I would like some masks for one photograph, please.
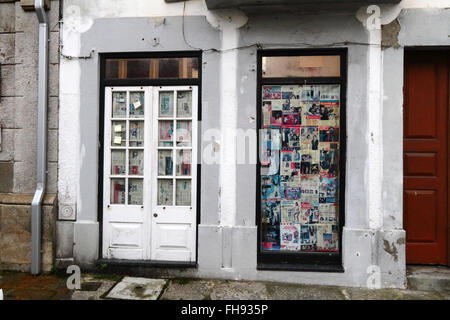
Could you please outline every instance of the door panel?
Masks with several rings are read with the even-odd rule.
[[[155,88],[154,97],[154,126],[158,133],[153,136],[153,156],[159,160],[153,163],[153,185],[157,187],[152,190],[152,206],[153,212],[152,219],[151,260],[180,261],[196,261],[196,199],[195,192],[197,184],[197,128],[195,121],[197,117],[197,87],[163,87]],[[185,104],[188,100],[192,102],[191,106]]]
[[[151,162],[151,155],[148,151],[151,139],[151,125],[150,116],[152,91],[148,88],[136,87],[117,87],[115,88],[105,88],[104,152],[103,203],[103,258],[126,259],[144,259],[148,254],[148,249],[145,244],[145,239],[151,235],[148,226],[148,211],[151,204],[146,194],[150,188],[149,168],[145,166],[145,162]]]
[[[196,237],[197,102],[197,87],[129,87],[105,88],[105,111],[103,199],[103,258],[113,259],[183,261],[195,261]]]
[[[447,219],[448,211],[447,202],[448,189],[447,185],[448,177],[448,92],[449,81],[448,54],[444,52],[437,52],[405,51],[404,102],[404,224],[406,231],[406,255],[407,263],[413,264],[447,264]]]

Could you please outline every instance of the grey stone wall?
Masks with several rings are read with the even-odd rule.
[[[38,23],[35,11],[23,11],[19,1],[0,1],[0,68],[1,76],[0,99],[0,119],[2,139],[2,144],[0,154],[0,192],[29,194],[34,193],[36,181],[36,153],[37,103],[38,33]],[[48,14],[50,19],[49,74],[48,142],[48,178],[47,193],[57,193],[57,158],[58,116],[59,42],[59,1],[53,0]]]
[[[10,269],[29,271],[31,252],[31,200],[36,187],[36,151],[38,71],[38,23],[35,11],[24,11],[19,1],[0,0],[0,121],[2,141],[0,155],[0,269]],[[43,209],[43,236],[42,240],[43,258],[43,271],[49,271],[53,265],[55,252],[55,232],[56,218],[58,118],[59,56],[59,1],[52,0],[49,12],[49,79],[48,132],[47,195]]]

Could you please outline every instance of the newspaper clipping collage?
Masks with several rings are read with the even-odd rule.
[[[302,85],[262,86],[262,111],[260,136],[261,186],[261,251],[267,251],[338,252],[338,227],[339,197],[338,193],[339,177],[339,129],[340,107],[340,85]]]

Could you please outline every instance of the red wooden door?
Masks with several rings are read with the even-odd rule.
[[[404,164],[404,225],[406,232],[406,260],[408,264],[447,264],[447,251],[448,181],[448,121],[449,99],[449,56],[447,51],[405,51],[404,96],[404,148],[403,152]]]

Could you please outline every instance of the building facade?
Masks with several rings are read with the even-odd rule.
[[[214,0],[167,1],[105,1],[63,0],[61,6],[58,125],[55,139],[57,143],[57,206],[55,266],[77,264],[86,269],[101,265],[136,268],[169,276],[257,280],[297,283],[374,287],[406,287],[406,263],[448,265],[448,134],[449,2],[405,0],[344,1],[226,1]]]

